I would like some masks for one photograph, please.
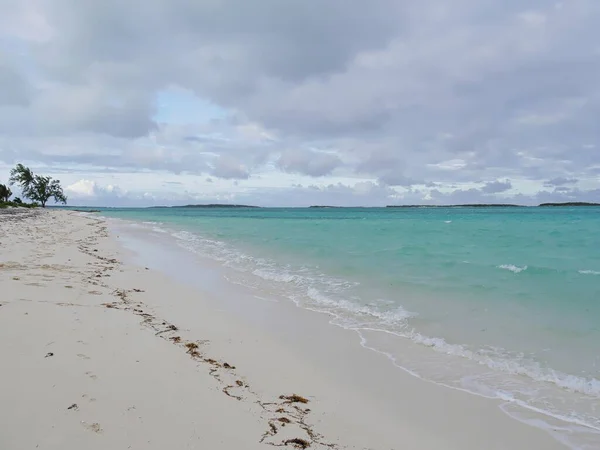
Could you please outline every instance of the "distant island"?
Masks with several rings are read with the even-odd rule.
[[[455,205],[389,205],[385,208],[458,208],[465,207],[476,208],[499,207],[524,207],[523,205],[511,204],[459,204]]]
[[[519,208],[552,207],[599,207],[600,203],[586,202],[564,202],[562,203],[545,203],[530,206],[514,204],[464,204],[442,205],[420,204],[402,205],[388,205],[384,208],[408,209],[427,208]],[[207,209],[216,208],[231,209],[261,209],[264,207],[250,205],[230,204],[189,204],[191,205],[171,206],[151,206],[146,208],[151,209],[186,208]],[[320,205],[310,205],[308,209],[352,209],[361,208],[365,209],[378,208],[365,206],[359,207],[354,206],[350,207],[344,206]],[[84,209],[82,206],[73,208],[66,208],[75,211],[93,213],[101,212],[101,210],[95,209]],[[301,209],[307,207],[295,207]]]
[[[538,205],[541,207],[571,207],[590,206],[600,206],[600,203],[580,202],[567,202],[565,203],[545,203]]]
[[[248,205],[228,204],[209,204],[205,205],[189,205],[181,206],[184,208],[260,208],[257,206]]]
[[[154,206],[149,208],[261,208],[257,206],[246,205],[228,204],[199,204],[193,205],[189,205],[177,206]]]
[[[510,207],[523,208],[528,206],[513,204],[459,204],[455,205],[389,205],[385,208],[496,208],[494,207],[503,208]],[[562,203],[542,203],[536,207],[577,207],[600,206],[600,203],[576,202],[566,202]]]
[[[434,205],[426,204],[420,205],[416,204],[408,205],[387,205],[386,208],[402,208],[406,209],[415,208],[517,208],[540,207],[579,207],[600,206],[600,203],[580,202],[565,202],[563,203],[543,203],[538,205],[530,206],[514,204],[464,204],[442,205]],[[191,205],[173,206],[155,206],[149,207],[150,209],[169,208],[186,208],[209,209],[213,208],[244,209],[258,209],[263,207],[250,205],[230,204],[189,204]],[[337,209],[360,208],[374,208],[372,207],[352,207],[325,205],[310,205],[308,209]]]

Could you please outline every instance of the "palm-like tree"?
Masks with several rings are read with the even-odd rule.
[[[3,184],[0,184],[0,201],[8,202],[10,197],[11,197],[12,193],[11,189],[7,186]]]
[[[42,207],[45,207],[47,202],[51,198],[53,198],[55,202],[66,204],[67,198],[64,194],[60,184],[59,180],[54,180],[50,177],[45,176],[35,175],[34,181],[26,194],[29,199],[40,203]]]
[[[35,202],[39,202],[44,208],[49,199],[53,198],[55,202],[66,204],[67,198],[64,194],[59,180],[55,180],[50,177],[44,176],[36,175],[27,167],[22,164],[18,164],[15,168],[11,170],[9,182],[12,184],[20,184],[23,196]]]
[[[12,186],[12,184],[19,184],[24,191],[30,189],[35,180],[34,175],[30,168],[26,167],[22,164],[18,163],[16,167],[11,170],[10,175],[9,182]]]

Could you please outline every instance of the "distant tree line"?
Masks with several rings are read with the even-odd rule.
[[[60,181],[47,176],[37,175],[33,173],[31,169],[21,164],[16,164],[18,165],[10,171],[9,185],[13,185],[17,184],[21,188],[22,196],[32,202],[30,206],[40,205],[44,208],[49,200],[52,199],[57,203],[67,204],[67,198],[60,184]],[[0,184],[0,203],[11,204],[18,206],[24,204],[20,198],[14,198],[12,202],[9,200],[13,193],[8,185]]]

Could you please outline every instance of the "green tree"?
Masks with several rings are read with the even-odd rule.
[[[0,184],[0,201],[8,202],[10,197],[11,197],[12,193],[11,189],[7,186],[3,184]]]
[[[19,184],[24,191],[30,188],[34,181],[34,175],[32,171],[27,167],[19,163],[16,167],[11,170],[10,175],[9,182],[11,185],[15,184]]]
[[[52,198],[58,203],[59,202],[65,204],[67,203],[67,199],[64,194],[59,180],[54,180],[50,177],[45,176],[35,175],[33,184],[25,196],[35,202],[39,202],[44,207],[49,199]]]
[[[39,202],[44,207],[49,199],[53,198],[55,202],[66,204],[67,198],[64,193],[59,180],[55,180],[47,176],[36,175],[28,168],[19,163],[11,172],[10,183],[13,184],[18,183],[21,187],[23,196],[34,202]]]

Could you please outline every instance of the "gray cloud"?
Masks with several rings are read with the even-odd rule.
[[[219,178],[228,179],[247,179],[250,175],[247,169],[238,160],[231,156],[226,155],[222,155],[215,162],[211,174]]]
[[[24,107],[28,105],[31,99],[32,92],[29,84],[17,70],[7,64],[9,63],[3,60],[3,56],[0,52],[0,108],[9,106],[12,107]]]
[[[309,150],[296,149],[292,150],[291,149],[283,152],[277,161],[278,167],[287,172],[306,174],[315,177],[319,177],[330,174],[333,170],[342,165],[342,161],[337,155]]]
[[[557,192],[564,193],[569,193],[571,192],[571,188],[564,186],[559,186],[554,189],[554,192],[559,193]]]
[[[389,150],[382,151],[379,149],[374,149],[372,153],[356,167],[356,173],[361,174],[376,176],[380,183],[390,186],[409,186],[420,183],[418,181],[405,175],[407,164],[400,156],[396,155]]]
[[[443,192],[436,190],[411,189],[401,194],[390,188],[380,184],[371,182],[361,182],[351,185],[340,183],[325,185],[295,185],[288,188],[269,188],[261,189],[258,194],[253,191],[231,193],[226,190],[216,193],[179,193],[165,190],[150,193],[142,191],[129,192],[121,189],[117,186],[108,186],[92,185],[94,195],[87,195],[90,181],[80,180],[81,189],[77,192],[71,189],[67,191],[72,204],[95,206],[109,205],[118,206],[140,206],[177,205],[193,203],[235,203],[252,204],[260,206],[297,206],[304,207],[312,205],[351,206],[375,206],[419,204],[430,205],[485,203],[513,203],[527,206],[547,202],[563,202],[577,200],[592,202],[600,202],[600,189],[589,191],[581,191],[564,188],[558,188],[551,191],[540,191],[531,197],[520,194],[499,199],[492,194],[485,193],[482,189],[458,189],[451,192]]]
[[[600,4],[594,0],[572,2],[461,0],[448,7],[445,1],[376,0],[367,4],[353,4],[340,0],[323,0],[318,7],[296,0],[283,4],[275,0],[195,2],[158,0],[121,2],[61,0],[31,3],[30,11],[1,0],[0,42],[6,43],[0,56],[0,160],[8,164],[23,159],[78,171],[83,166],[115,172],[147,171],[202,174],[224,179],[246,179],[273,167],[282,172],[318,177],[342,176],[374,180],[381,189],[427,185],[437,199],[454,201],[432,191],[485,179],[498,180],[472,192],[458,189],[457,197],[506,196],[507,189],[519,190],[520,181],[536,182],[540,189],[579,184],[570,179],[598,183],[600,132],[596,122],[600,111],[600,65],[595,44],[599,37]],[[187,124],[158,123],[156,94],[177,85],[228,111],[227,118]],[[586,198],[588,191],[573,189],[547,194]],[[306,188],[297,195],[325,195]],[[332,188],[327,195],[343,195]]]
[[[492,194],[504,192],[512,188],[512,184],[509,179],[505,181],[499,181],[489,182],[484,185],[481,191],[488,194]]]
[[[571,189],[571,190],[562,192],[557,190],[551,191],[540,191],[536,196],[536,200],[541,203],[548,202],[563,202],[576,201],[600,203],[600,189],[593,189],[588,191],[584,191],[577,189]]]
[[[576,184],[579,180],[574,178],[558,177],[545,181],[544,186],[548,187],[561,186],[563,186],[569,184]]]
[[[269,188],[261,189],[259,195],[254,192],[240,192],[228,198],[229,202],[252,204],[269,207],[286,206],[307,207],[313,205],[344,206],[384,206],[395,202],[397,193],[390,188],[379,184],[367,181],[350,185],[339,183],[324,185],[305,185],[297,184],[288,188]],[[222,197],[214,196],[202,200],[206,202],[215,201],[222,201]]]

